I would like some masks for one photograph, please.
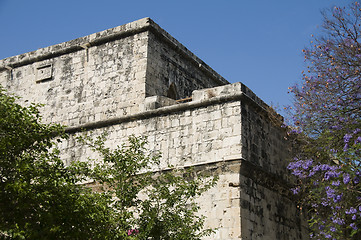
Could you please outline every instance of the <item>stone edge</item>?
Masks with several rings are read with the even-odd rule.
[[[91,122],[76,126],[64,128],[67,133],[74,133],[81,132],[85,130],[92,130],[111,126],[120,124],[125,122],[129,122],[146,119],[150,118],[184,111],[208,106],[218,104],[229,102],[240,101],[244,101],[254,108],[258,112],[270,118],[274,118],[273,113],[268,110],[269,106],[265,104],[266,103],[255,101],[258,100],[253,98],[244,92],[239,92],[234,94],[226,95],[219,96],[204,100],[198,101],[194,101],[172,105],[150,110],[143,111],[135,114],[125,115],[127,116],[116,117],[100,121]],[[283,119],[275,119],[279,122],[276,124],[281,125]],[[240,84],[245,87],[243,84],[239,83],[234,84]]]

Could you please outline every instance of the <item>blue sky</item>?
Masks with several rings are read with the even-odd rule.
[[[154,0],[150,1],[136,0],[132,1],[112,0],[64,0],[60,1],[48,0],[0,0],[0,59],[27,52],[121,25],[145,17],[150,17],[179,41],[230,82],[243,82],[267,103],[280,108],[291,103],[291,97],[287,92],[288,87],[301,80],[301,72],[304,67],[302,49],[309,44],[311,34],[317,34],[322,21],[320,10],[337,5],[343,5],[353,2],[349,0],[225,0],[221,1],[185,0]]]

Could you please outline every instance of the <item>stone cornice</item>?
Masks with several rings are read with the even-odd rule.
[[[64,130],[68,133],[73,133],[80,132],[86,130],[91,130],[110,126],[120,124],[126,122],[141,120],[164,115],[168,115],[174,113],[192,109],[204,107],[212,105],[220,104],[228,102],[241,101],[245,102],[251,106],[257,111],[269,117],[269,112],[266,104],[260,104],[243,92],[238,92],[238,93],[214,97],[209,99],[198,101],[194,101],[167,106],[156,109],[148,110],[137,113],[119,117],[110,118],[105,120],[93,122],[86,123],[81,125],[70,127],[68,127]]]

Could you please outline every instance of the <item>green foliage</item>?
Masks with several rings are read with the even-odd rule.
[[[83,136],[79,139],[93,148],[93,150],[101,154],[102,161],[88,159],[92,166],[91,178],[104,186],[103,190],[112,195],[113,199],[111,204],[115,212],[116,226],[117,232],[113,234],[118,239],[198,239],[211,233],[210,229],[203,230],[204,217],[195,215],[199,208],[195,199],[210,188],[216,183],[216,178],[197,177],[191,168],[187,171],[174,170],[171,166],[169,170],[159,171],[159,154],[153,155],[146,150],[146,138],[129,137],[128,143],[114,149],[107,148],[104,143],[106,138],[103,134],[95,140],[88,136]]]
[[[86,177],[78,169],[73,166],[66,167],[59,157],[56,143],[66,138],[61,126],[54,124],[40,124],[39,106],[33,104],[28,107],[22,107],[16,103],[17,98],[6,94],[4,90],[0,88],[0,219],[0,230],[2,238],[17,239],[89,239],[99,232],[104,232],[106,226],[100,216],[108,214],[109,209],[98,208],[98,204],[107,200],[102,195],[93,193],[77,183]],[[93,225],[95,229],[85,231],[89,225]]]
[[[95,159],[84,162],[75,161],[66,166],[60,158],[57,143],[67,139],[62,126],[55,124],[42,124],[38,105],[31,104],[28,108],[16,104],[17,98],[8,94],[0,87],[0,239],[198,239],[211,233],[209,229],[203,230],[204,217],[195,215],[199,208],[194,199],[215,185],[216,179],[199,177],[191,171],[179,171],[173,170],[159,171],[158,167],[160,156],[152,154],[146,149],[146,139],[130,136],[128,143],[114,149],[106,148],[105,143],[106,139],[105,134],[95,139],[83,134],[78,140],[87,145],[100,155],[100,159]],[[99,192],[81,182],[92,180],[103,187]]]

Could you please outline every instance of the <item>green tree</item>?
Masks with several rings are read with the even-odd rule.
[[[360,239],[361,217],[361,187],[360,183],[361,173],[361,52],[361,6],[356,2],[348,7],[335,7],[323,13],[324,18],[323,31],[318,37],[314,37],[309,48],[303,50],[308,67],[303,76],[302,84],[290,88],[294,96],[293,115],[293,125],[291,134],[294,138],[293,147],[295,154],[294,160],[289,164],[289,168],[297,178],[298,184],[292,191],[300,196],[301,206],[309,208],[311,233],[314,238],[351,239]]]
[[[216,178],[198,177],[192,168],[185,171],[175,170],[170,167],[169,170],[158,171],[160,155],[149,154],[145,147],[147,143],[145,138],[130,136],[128,143],[113,149],[105,147],[106,136],[102,135],[94,140],[88,136],[80,136],[81,140],[101,155],[102,162],[97,159],[88,159],[88,163],[91,163],[93,170],[90,177],[103,186],[103,190],[114,197],[111,205],[115,212],[115,224],[118,230],[116,239],[185,239],[199,239],[212,233],[210,229],[203,230],[204,216],[196,216],[199,207],[195,200],[199,196],[206,191],[216,183]]]
[[[106,207],[109,200],[105,194],[95,193],[77,183],[82,181],[86,176],[84,170],[87,166],[75,163],[66,167],[59,157],[56,143],[66,138],[62,127],[55,124],[42,124],[37,105],[32,104],[28,107],[23,107],[15,103],[17,98],[8,94],[0,87],[0,226],[1,238],[18,239],[89,239],[107,231],[107,223],[101,216],[107,216],[112,212]],[[93,226],[91,230],[87,230],[89,226]]]
[[[86,162],[75,161],[66,166],[60,158],[57,143],[68,138],[62,126],[55,124],[42,124],[38,105],[32,104],[28,107],[23,107],[16,103],[17,98],[7,93],[0,87],[0,239],[198,239],[211,233],[211,229],[203,230],[204,217],[195,215],[199,208],[194,199],[215,184],[216,178],[205,178],[196,176],[194,172],[169,170],[165,171],[157,171],[160,156],[152,154],[145,148],[146,138],[130,137],[128,143],[114,149],[105,147],[106,135],[94,139],[84,134],[79,137],[79,141],[86,144],[100,155],[100,159],[90,159]],[[96,191],[81,182],[90,179],[102,186],[101,191]]]

